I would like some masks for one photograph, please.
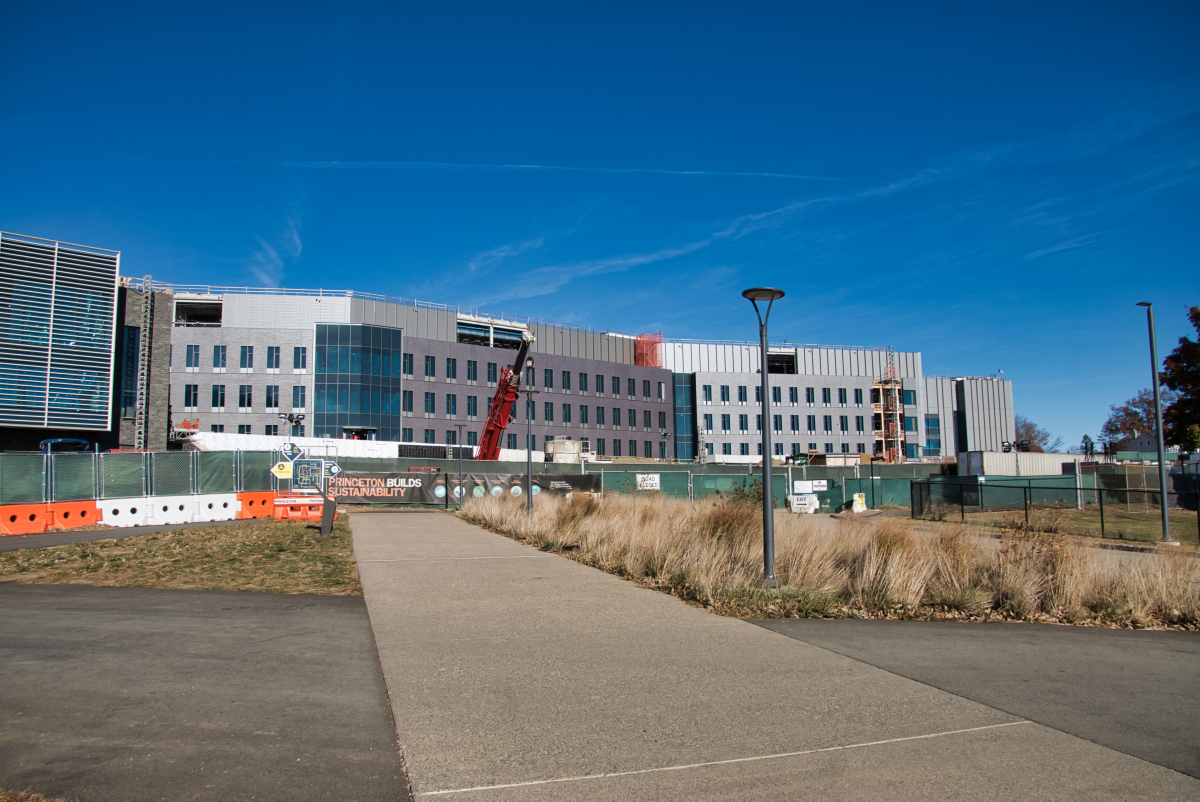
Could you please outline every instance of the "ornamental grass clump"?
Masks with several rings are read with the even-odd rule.
[[[466,520],[544,550],[562,553],[576,560],[728,615],[753,617],[859,616],[921,618],[1013,619],[1128,626],[1200,627],[1200,597],[1196,560],[1177,554],[1150,555],[1122,565],[1109,554],[1070,544],[1063,535],[1022,529],[1006,532],[999,542],[958,527],[933,532],[896,518],[843,519],[775,513],[777,588],[763,587],[762,513],[748,493],[692,502],[658,495],[608,494],[601,503],[579,493],[571,498],[540,495],[530,518],[521,499],[486,497],[470,500],[459,514]]]

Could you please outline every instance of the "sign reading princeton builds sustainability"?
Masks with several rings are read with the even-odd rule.
[[[463,497],[503,496],[524,496],[527,491],[527,477],[519,474],[464,474],[461,488],[458,475],[445,473],[371,472],[344,471],[328,479],[328,493],[340,504],[393,504],[402,503],[445,504],[448,492],[453,500]],[[540,474],[533,477],[533,492],[535,496],[542,492],[560,493],[581,492],[601,493],[601,476],[597,474]]]

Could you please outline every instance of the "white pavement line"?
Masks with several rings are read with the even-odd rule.
[[[572,782],[588,780],[617,778],[670,771],[677,771],[707,767],[777,759],[891,744],[910,741],[923,740],[1034,723],[1026,719],[1014,722],[913,736],[801,751],[723,760],[595,775],[589,775],[556,779],[424,792],[415,794],[414,797],[437,796]]]
[[[403,562],[448,561],[485,560],[514,559],[522,559],[548,557],[556,556],[551,554],[533,554],[531,555],[489,556],[473,557],[446,557],[385,559],[369,560],[360,560],[357,562],[364,563]]]

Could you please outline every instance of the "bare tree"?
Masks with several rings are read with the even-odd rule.
[[[1015,438],[1017,442],[1028,440],[1030,444],[1028,449],[1033,452],[1058,452],[1064,444],[1062,437],[1056,437],[1049,431],[1039,426],[1029,419],[1019,415],[1015,415]]]

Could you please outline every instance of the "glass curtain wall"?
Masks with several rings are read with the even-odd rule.
[[[315,335],[313,430],[316,437],[341,438],[347,429],[375,429],[375,440],[400,441],[401,435],[402,330],[366,325],[317,324]]]

